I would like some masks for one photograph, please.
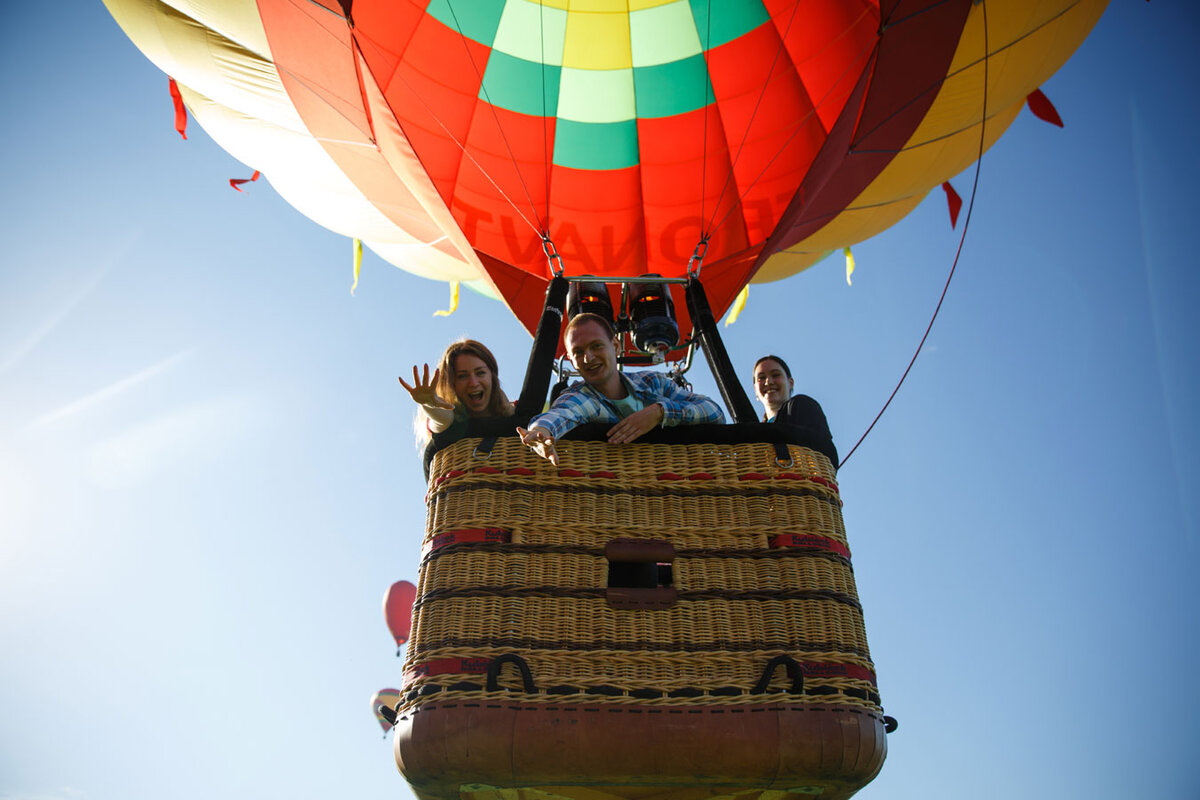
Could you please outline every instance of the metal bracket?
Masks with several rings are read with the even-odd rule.
[[[559,255],[553,242],[549,237],[548,233],[543,232],[541,235],[543,251],[546,257],[549,268],[553,277],[563,277],[564,267],[561,256]]]
[[[708,240],[706,236],[700,240],[694,249],[693,253],[688,262],[687,273],[689,278],[698,278],[702,268],[703,260],[706,254],[708,245]]]

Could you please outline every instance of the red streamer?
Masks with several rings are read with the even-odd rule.
[[[1027,96],[1027,104],[1031,112],[1040,119],[1062,128],[1064,124],[1056,109],[1052,103],[1040,89],[1036,89]]]
[[[187,122],[187,112],[180,92],[175,79],[169,77],[169,91],[174,103],[175,117],[175,128],[185,141],[187,138],[186,132]]]
[[[963,203],[962,199],[948,181],[942,184],[942,188],[946,193],[952,229],[956,227],[957,219]]]
[[[230,186],[241,193],[242,191],[239,185],[258,180],[260,176],[260,171],[256,170],[249,179],[229,179]]]

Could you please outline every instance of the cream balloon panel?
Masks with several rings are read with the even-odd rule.
[[[163,3],[156,0],[105,0],[111,13],[128,35],[156,66],[175,79],[192,117],[218,145],[252,170],[259,170],[283,199],[318,224],[344,236],[360,239],[383,259],[413,274],[439,281],[463,281],[477,291],[494,296],[472,251],[465,255],[450,242],[461,237],[448,213],[435,220],[411,194],[392,201],[387,210],[392,219],[371,204],[308,131],[292,104],[269,55],[256,4],[251,0],[215,4],[194,2]],[[403,228],[391,220],[404,220]]]
[[[275,126],[296,132],[305,132],[305,127],[283,87],[270,56],[256,4],[251,0],[233,0],[221,4],[220,12],[205,8],[213,4],[175,2],[170,4],[156,0],[105,0],[106,6],[127,35],[159,69],[212,101]],[[213,27],[215,19],[221,20],[226,36]],[[202,5],[200,17],[190,14]]]
[[[480,270],[447,250],[445,234],[414,200],[407,207],[390,209],[409,218],[406,229],[398,226],[376,208],[343,173],[318,142],[305,132],[298,133],[233,110],[181,84],[180,90],[194,117],[214,142],[251,169],[259,169],[281,197],[301,213],[335,233],[361,240],[389,263],[422,277],[442,281],[480,281]]]

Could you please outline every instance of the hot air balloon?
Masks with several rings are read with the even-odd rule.
[[[385,593],[383,600],[383,609],[386,622],[389,630],[393,636],[398,648],[408,641],[411,630],[412,607],[416,596],[416,587],[409,581],[401,580],[391,585]]]
[[[394,710],[400,699],[400,692],[392,688],[385,688],[373,693],[371,700],[371,708],[385,734],[392,728],[395,720]]]
[[[835,465],[798,428],[759,424],[724,354],[714,323],[747,282],[782,279],[901,220],[928,192],[973,162],[1011,123],[1028,96],[1070,56],[1102,13],[1105,0],[827,0],[640,0],[634,3],[489,0],[266,0],[206,4],[105,0],[115,18],[144,52],[176,80],[186,105],[218,143],[268,178],[284,198],[327,227],[361,239],[386,259],[426,277],[460,281],[501,298],[536,338],[516,416],[527,420],[544,402],[562,320],[576,304],[605,304],[600,286],[620,286],[617,314],[631,317],[644,299],[656,332],[636,348],[663,356],[696,345],[704,350],[736,424],[655,431],[632,445],[610,446],[585,425],[558,444],[561,469],[535,457],[512,434],[512,420],[468,420],[465,439],[435,438],[427,453],[427,528],[394,734],[395,759],[420,800],[499,800],[533,793],[580,800],[805,795],[847,799],[880,771],[896,721],[885,715],[854,580]],[[681,338],[662,337],[664,309],[674,307]],[[659,289],[636,290],[650,273]]]

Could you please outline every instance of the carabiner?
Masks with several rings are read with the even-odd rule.
[[[559,255],[553,242],[549,237],[547,232],[541,233],[543,251],[546,257],[549,268],[553,277],[562,277],[564,268],[561,256]]]
[[[689,259],[687,273],[689,278],[698,278],[702,267],[703,260],[706,254],[708,245],[708,238],[703,236],[695,247],[692,255]]]

